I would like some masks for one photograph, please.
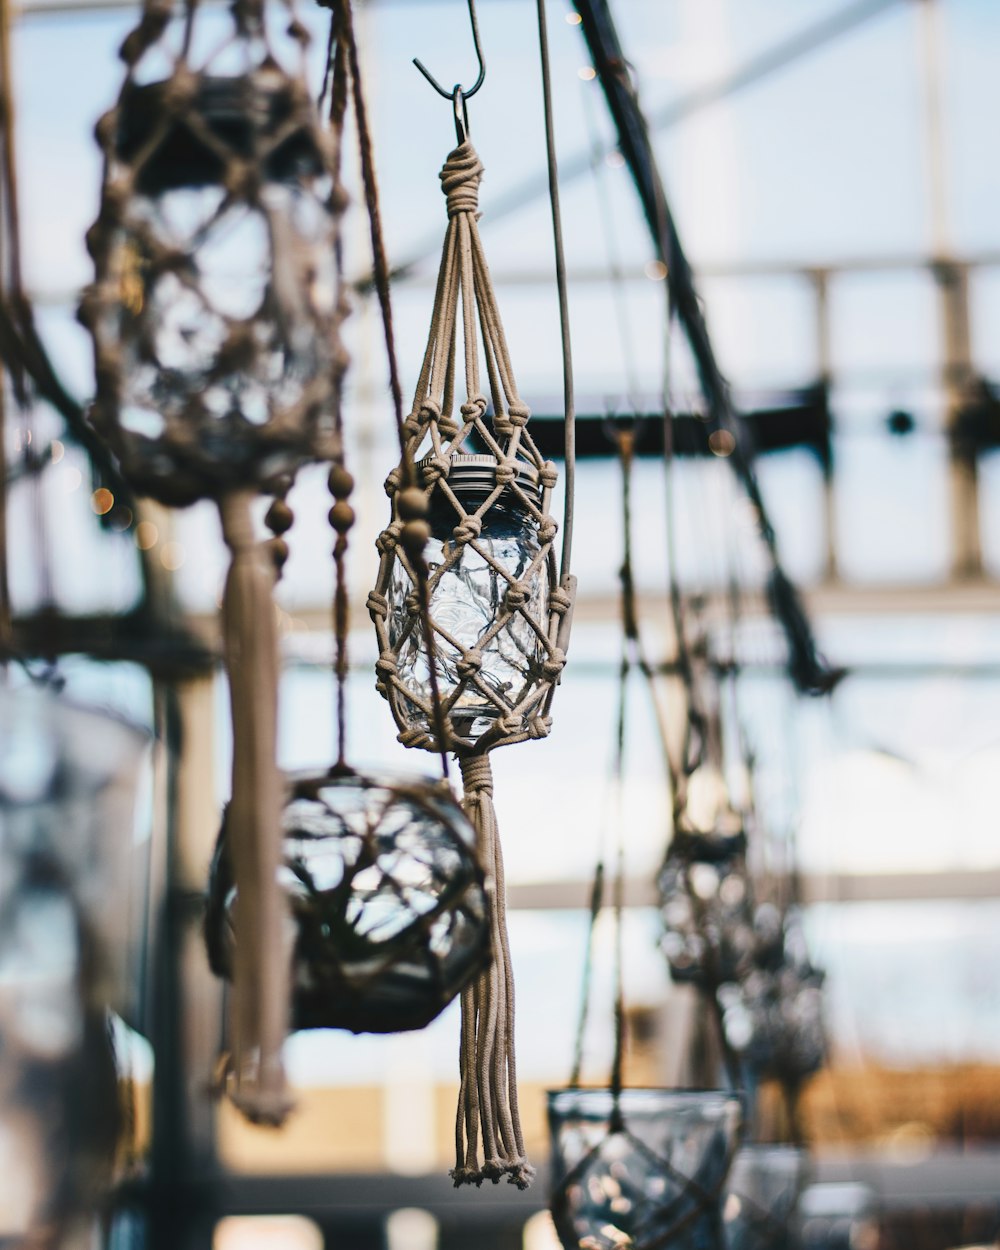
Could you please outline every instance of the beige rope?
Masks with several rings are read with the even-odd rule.
[[[479,855],[490,876],[492,960],[488,969],[463,993],[460,1056],[461,1085],[456,1121],[456,1162],[451,1174],[456,1186],[472,1183],[480,1186],[486,1178],[497,1184],[503,1175],[520,1189],[528,1188],[535,1171],[526,1158],[518,1106],[514,1044],[515,1012],[514,983],[506,925],[505,886],[502,853],[492,798],[494,781],[488,755],[468,755],[461,760],[464,789],[463,807],[476,830]]]
[[[219,503],[223,535],[232,557],[223,597],[222,622],[233,726],[232,796],[226,817],[237,892],[233,1000],[231,1098],[252,1121],[280,1125],[289,1109],[281,1053],[288,1022],[289,970],[282,936],[283,898],[275,886],[280,865],[282,790],[276,759],[278,671],[278,642],[272,594],[275,578],[273,563],[254,537],[251,514],[255,492],[247,490],[226,494]]]

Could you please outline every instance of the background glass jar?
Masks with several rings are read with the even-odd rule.
[[[548,1108],[552,1150],[551,1211],[561,1242],[569,1250],[624,1250],[668,1250],[724,1250],[721,1216],[722,1191],[736,1145],[742,1114],[741,1098],[725,1091],[627,1088],[616,1099],[611,1090],[570,1088],[548,1092]]]
[[[497,461],[490,455],[455,455],[446,483],[468,516],[477,518],[478,536],[464,538],[462,518],[445,492],[436,488],[430,496],[430,539],[424,552],[430,576],[430,614],[434,623],[438,688],[447,708],[452,734],[471,745],[491,729],[499,717],[514,709],[540,679],[547,653],[528,617],[543,626],[547,613],[547,572],[537,559],[540,551],[537,519],[514,490],[508,487],[480,517],[479,510],[496,488]],[[388,595],[390,644],[398,653],[398,674],[404,685],[430,706],[430,667],[422,634],[417,624],[413,581],[402,562],[396,560]],[[536,504],[541,499],[535,470],[525,463],[514,470],[517,487]],[[524,606],[506,618],[512,590]],[[432,732],[430,719],[415,710],[414,722]]]

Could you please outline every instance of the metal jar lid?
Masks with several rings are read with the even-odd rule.
[[[456,454],[451,459],[447,480],[450,487],[462,501],[486,498],[495,489],[498,464],[494,456],[487,454]],[[514,461],[514,481],[519,489],[535,503],[540,505],[541,497],[537,470],[527,462]],[[417,467],[421,468],[426,461],[420,461]]]

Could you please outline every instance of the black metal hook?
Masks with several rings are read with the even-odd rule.
[[[482,51],[476,14],[474,0],[467,0],[468,9],[472,28],[473,40],[479,68],[478,76],[472,88],[465,89],[457,82],[451,91],[444,89],[418,58],[413,58],[413,63],[435,90],[443,97],[453,101],[457,137],[460,144],[468,137],[468,116],[466,101],[480,89],[485,79],[486,69],[485,61]]]

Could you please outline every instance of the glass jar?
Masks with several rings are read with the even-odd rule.
[[[805,1150],[788,1145],[755,1145],[745,1146],[737,1152],[728,1180],[723,1208],[723,1222],[726,1250],[793,1250],[797,1243],[793,1226],[796,1207],[806,1178],[809,1155]]]
[[[168,503],[182,503],[232,487],[264,483],[299,466],[311,446],[312,427],[329,422],[330,376],[334,366],[335,220],[329,201],[331,187],[317,130],[296,116],[301,107],[298,84],[273,65],[233,78],[201,76],[188,103],[177,110],[175,81],[126,87],[120,101],[100,220],[92,233],[97,280],[81,307],[95,341],[98,389],[93,418],[140,489]]]
[[[456,995],[488,960],[489,919],[484,879],[475,852],[475,832],[445,783],[427,780],[347,772],[289,777],[289,796],[283,812],[283,861],[279,876],[292,922],[288,929],[289,955],[293,970],[292,1023],[294,1028],[343,1028],[355,1032],[397,1032],[425,1027]],[[210,964],[218,976],[230,977],[234,944],[239,941],[238,907],[224,820],[211,869],[205,932]]]
[[[675,981],[713,988],[740,979],[749,970],[755,950],[754,918],[745,861],[746,840],[744,834],[703,834],[677,830],[658,878],[661,916],[664,928],[660,943]]]
[[[430,615],[435,626],[435,653],[439,694],[446,706],[452,734],[472,746],[503,716],[514,709],[540,680],[547,653],[531,621],[544,631],[547,613],[547,572],[539,557],[538,521],[512,489],[506,488],[482,516],[477,513],[495,489],[497,462],[489,455],[455,455],[446,483],[467,514],[476,516],[479,534],[468,542],[460,536],[464,522],[442,489],[432,491],[429,519],[431,536],[424,553],[429,569]],[[430,674],[425,642],[417,620],[413,581],[402,562],[396,559],[388,595],[390,645],[398,654],[397,669],[400,679],[426,706],[431,706]],[[515,469],[517,487],[537,504],[540,498],[536,471],[524,463]],[[433,734],[433,721],[413,705],[413,723]],[[517,601],[521,604],[501,626],[496,623]],[[469,664],[467,652],[474,651],[479,660]]]
[[[742,1117],[740,1097],[728,1092],[630,1088],[621,1091],[616,1104],[611,1090],[571,1088],[548,1092],[548,1110],[552,1149],[551,1205],[557,1232],[566,1250],[646,1250],[653,1247],[677,1250],[722,1250],[721,1193],[731,1162]]]

